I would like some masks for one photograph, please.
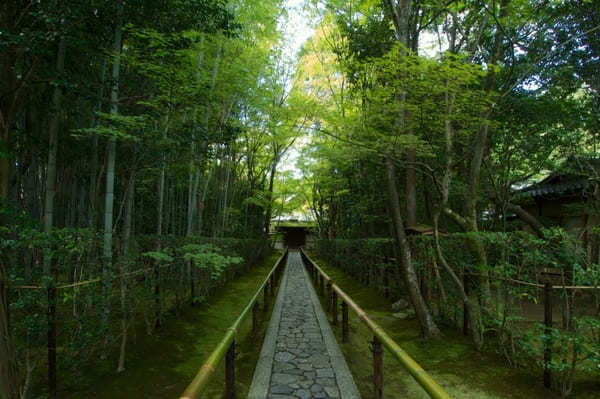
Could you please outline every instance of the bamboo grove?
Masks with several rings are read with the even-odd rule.
[[[90,367],[120,372],[127,366],[127,350],[140,331],[151,335],[174,315],[201,304],[270,250],[269,235],[273,218],[300,212],[315,220],[320,255],[366,285],[394,298],[407,297],[424,339],[443,339],[444,329],[461,327],[476,350],[488,350],[492,341],[512,366],[538,366],[555,376],[552,387],[565,396],[573,391],[574,377],[583,371],[597,377],[600,356],[598,339],[599,227],[600,5],[597,0],[264,0],[11,0],[0,4],[0,399],[65,396],[70,387],[85,383]],[[557,296],[565,318],[560,326],[542,325],[528,330],[511,308],[525,296],[537,302],[542,292],[539,277],[546,268],[559,269],[565,279]],[[296,59],[285,51],[288,4],[300,2],[313,18],[314,33]],[[579,201],[564,208],[564,215],[546,217],[529,190],[549,175],[559,182],[560,190]],[[295,172],[281,167],[290,151],[299,154]],[[524,282],[528,289],[504,287],[509,280]],[[574,215],[584,216],[576,226],[564,222]]]
[[[162,323],[165,312],[179,312],[184,304],[199,303],[268,250],[268,233],[277,165],[299,131],[302,119],[294,100],[294,90],[286,86],[291,69],[281,54],[282,35],[277,25],[284,17],[279,0],[261,2],[208,0],[130,1],[56,1],[9,1],[0,5],[0,123],[2,130],[0,146],[1,255],[0,276],[0,396],[4,398],[58,396],[95,364],[121,371],[125,368],[128,340],[143,321],[149,334]],[[106,353],[120,351],[118,363],[107,367]]]

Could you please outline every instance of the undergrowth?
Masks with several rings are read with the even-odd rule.
[[[124,372],[117,374],[112,370],[97,370],[90,376],[87,388],[80,384],[81,390],[74,392],[64,392],[59,396],[74,399],[93,397],[99,399],[138,398],[154,399],[179,397],[205,360],[243,309],[264,279],[281,254],[275,252],[253,267],[247,273],[224,286],[221,291],[198,306],[190,307],[179,317],[167,318],[165,325],[153,335],[147,336],[142,328],[137,331],[137,343],[133,346],[128,358],[127,368]],[[236,366],[236,387],[239,398],[246,397],[258,358],[260,349],[250,334],[251,314],[243,324],[242,328],[238,335]],[[208,388],[205,398],[221,398],[224,385],[224,360],[219,366]],[[261,312],[261,328],[258,342],[262,342],[271,314],[271,307],[265,312]]]
[[[375,289],[367,287],[337,268],[330,266],[312,252],[311,257],[333,280],[339,286],[415,360],[454,398],[487,398],[535,399],[560,398],[558,394],[543,388],[541,376],[530,369],[509,367],[503,359],[492,353],[475,351],[467,337],[463,337],[455,328],[441,326],[444,338],[436,341],[426,341],[421,338],[417,320],[401,320],[394,317],[391,305],[391,301],[376,293]],[[341,322],[333,329],[362,397],[373,397],[373,382],[372,355],[370,349],[371,333],[349,309],[350,338],[348,343],[342,343]],[[396,359],[384,350],[384,398],[428,398],[428,396]],[[591,399],[597,398],[600,391],[600,382],[588,379],[580,379],[577,383],[577,398]]]

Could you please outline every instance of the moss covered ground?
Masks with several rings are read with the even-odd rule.
[[[129,347],[126,370],[118,375],[115,371],[117,354],[112,354],[106,364],[108,368],[86,373],[86,380],[75,384],[71,380],[68,386],[77,386],[77,391],[69,387],[69,392],[62,391],[58,396],[72,398],[176,398],[181,394],[200,366],[241,311],[278,258],[279,253],[275,253],[253,268],[250,272],[227,284],[222,291],[197,307],[190,307],[178,318],[172,317],[152,336],[147,336],[141,327],[137,335],[137,342]],[[540,374],[533,370],[511,368],[499,357],[492,353],[475,351],[466,338],[453,329],[445,329],[443,339],[436,341],[424,341],[419,336],[419,329],[416,320],[400,320],[392,317],[391,302],[343,273],[314,257],[319,264],[341,287],[455,398],[529,398],[536,399],[560,397],[543,387]],[[350,311],[350,342],[341,344],[341,327],[333,328],[361,393],[364,398],[372,397],[372,360],[369,343],[373,336]],[[267,312],[261,313],[263,319],[259,339],[253,340],[250,335],[249,319],[240,333],[236,368],[238,398],[246,398],[271,312],[270,307]],[[384,398],[426,398],[427,396],[390,354],[384,356]],[[588,399],[600,397],[600,381],[580,378],[571,397]],[[222,398],[224,373],[221,363],[206,394],[205,398]]]
[[[426,341],[420,338],[419,327],[416,320],[401,320],[394,317],[390,301],[379,295],[371,288],[366,287],[339,269],[330,266],[318,258],[314,253],[310,255],[340,287],[348,294],[411,356],[454,398],[461,399],[478,398],[529,398],[533,399],[560,398],[558,394],[551,392],[543,387],[542,378],[538,368],[524,369],[511,368],[501,357],[487,351],[477,352],[461,333],[451,328],[443,329],[443,338],[435,341]],[[372,357],[369,343],[372,339],[370,332],[350,310],[350,338],[348,343],[342,343],[341,334],[341,323],[333,328],[361,394],[365,398],[373,397],[372,374]],[[391,355],[384,352],[384,398],[429,398],[423,390]],[[576,382],[572,397],[585,399],[600,398],[600,381],[583,377]]]
[[[180,317],[167,319],[164,326],[150,336],[146,335],[142,327],[137,334],[137,342],[129,347],[125,371],[118,374],[114,371],[117,364],[116,354],[112,354],[106,363],[115,367],[110,370],[97,370],[90,374],[86,373],[86,383],[77,385],[79,390],[68,389],[71,392],[62,392],[60,396],[74,399],[85,398],[111,399],[126,398],[177,398],[184,390],[206,358],[241,312],[275,263],[281,253],[274,252],[244,275],[229,283],[216,295],[196,307],[188,307]],[[240,398],[246,397],[250,385],[262,342],[271,314],[271,308],[274,300],[270,300],[271,307],[265,312],[260,313],[262,320],[259,340],[253,340],[250,333],[251,325],[251,315],[246,321],[238,336],[238,355],[236,361],[236,389]],[[222,362],[208,388],[205,398],[222,398],[224,382],[224,362]]]

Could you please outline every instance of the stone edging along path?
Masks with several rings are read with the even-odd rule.
[[[351,399],[360,398],[357,388],[318,299],[303,265],[299,252],[290,250],[284,275],[274,308],[271,320],[263,345],[253,379],[248,398],[254,399],[315,398],[334,398]]]

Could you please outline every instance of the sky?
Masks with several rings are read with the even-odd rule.
[[[279,28],[283,33],[284,38],[283,49],[283,54],[286,64],[292,65],[296,67],[298,60],[298,55],[303,45],[314,33],[311,17],[306,11],[305,7],[309,0],[284,0],[284,6],[286,10],[286,14],[280,18],[279,24]],[[278,166],[279,176],[284,172],[291,171],[293,178],[302,178],[302,172],[296,168],[296,163],[300,156],[301,148],[308,138],[301,136],[296,141],[293,147],[288,150],[281,160]],[[301,212],[294,212],[291,214],[283,215],[283,219],[291,218],[303,220],[308,216]],[[292,84],[291,80],[287,86],[291,88]],[[293,78],[294,73],[292,73],[289,79]]]
[[[280,27],[285,33],[285,45],[284,56],[288,57],[290,60],[295,59],[298,52],[301,48],[303,44],[309,37],[313,35],[314,30],[311,26],[310,17],[304,9],[306,0],[285,0],[284,4],[287,11],[287,18],[282,18],[280,21]]]
[[[310,17],[304,8],[307,0],[285,0],[284,4],[287,11],[287,18],[280,19],[280,28],[284,33],[285,38],[283,55],[288,61],[294,65],[297,63],[297,57],[302,46],[314,33],[314,29],[312,26]],[[295,166],[297,160],[300,155],[299,148],[305,140],[299,138],[296,145],[287,152],[281,161],[279,167],[279,172],[292,171],[294,177],[298,178],[301,177],[301,173]]]

